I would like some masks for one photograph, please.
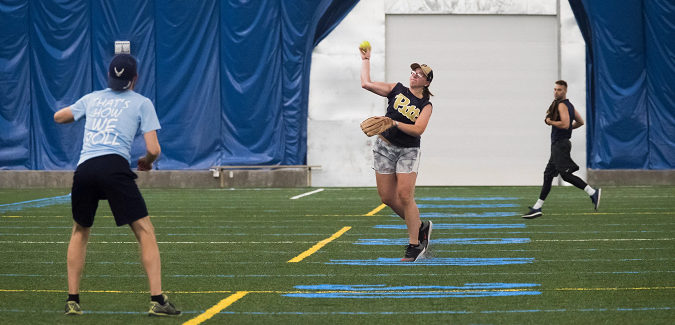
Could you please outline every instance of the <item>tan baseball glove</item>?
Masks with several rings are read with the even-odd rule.
[[[369,137],[379,134],[394,126],[394,122],[391,118],[383,116],[375,116],[367,119],[362,122],[360,126],[363,132]]]

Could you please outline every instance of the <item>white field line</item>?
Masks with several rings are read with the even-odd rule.
[[[321,192],[321,191],[325,191],[323,190],[325,189],[322,188],[309,192],[289,198],[293,200],[296,199],[306,196]]]

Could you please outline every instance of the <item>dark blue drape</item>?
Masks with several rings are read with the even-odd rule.
[[[647,106],[649,114],[649,168],[654,169],[670,169],[675,168],[675,2],[668,0],[652,0],[644,1],[645,25],[645,38],[647,58]]]
[[[282,64],[280,2],[275,0],[252,1],[232,1],[228,7],[221,7],[221,66],[222,82],[221,86],[222,104],[223,137],[225,153],[221,162],[225,165],[260,164],[268,163],[273,164],[281,162],[283,157],[283,148],[286,140],[283,131],[281,89],[282,77],[280,68]]]
[[[31,96],[29,55],[30,51],[29,32],[29,6],[26,0],[4,1],[0,6],[0,36],[0,168],[27,169],[31,168],[30,136],[31,124]]]
[[[610,2],[606,1],[569,0],[587,46],[587,75],[588,167],[596,169],[675,169],[675,41],[675,3],[667,0],[633,1]]]
[[[204,169],[217,164],[223,152],[222,147],[220,121],[221,102],[220,98],[219,43],[219,2],[215,0],[193,2],[184,1],[157,0],[157,41],[156,50],[159,54],[157,62],[157,112],[163,129],[158,132],[164,156],[158,163],[158,168],[169,169],[184,169],[191,168]]]
[[[204,169],[214,165],[260,165],[275,164],[290,165],[306,163],[306,132],[309,77],[312,50],[353,8],[358,0],[265,0],[253,2],[244,0],[169,1],[103,0],[5,0],[0,5],[0,151],[0,169],[74,169],[81,149],[84,121],[64,126],[53,122],[54,112],[73,103],[83,95],[106,87],[108,65],[114,53],[114,41],[131,41],[131,53],[139,63],[139,79],[135,90],[154,101],[162,128],[158,133],[163,155],[156,165],[161,169]],[[138,135],[132,147],[132,164],[145,153],[142,136]]]
[[[91,29],[89,0],[60,0],[58,1],[30,1],[29,26],[30,47],[31,111],[32,115],[31,128],[31,169],[42,169],[51,170],[75,167],[82,144],[84,120],[68,125],[57,125],[52,118],[56,109],[71,105],[86,93],[92,92]]]

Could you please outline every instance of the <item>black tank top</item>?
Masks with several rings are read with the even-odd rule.
[[[410,124],[414,124],[425,106],[431,104],[428,100],[418,98],[406,87],[398,82],[388,95],[388,104],[386,116],[400,123]],[[380,134],[393,145],[404,147],[420,147],[420,141],[421,137],[416,137],[409,135],[395,127],[393,127]]]
[[[571,139],[572,133],[572,125],[574,120],[575,112],[574,106],[570,103],[567,98],[560,103],[564,103],[567,107],[569,112],[569,124],[568,128],[564,129],[560,129],[552,125],[551,140],[551,144],[555,143],[557,140],[566,139]]]

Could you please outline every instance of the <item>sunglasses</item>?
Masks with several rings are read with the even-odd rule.
[[[414,71],[411,71],[411,75],[412,75],[425,80],[428,78],[422,74],[418,73]]]

